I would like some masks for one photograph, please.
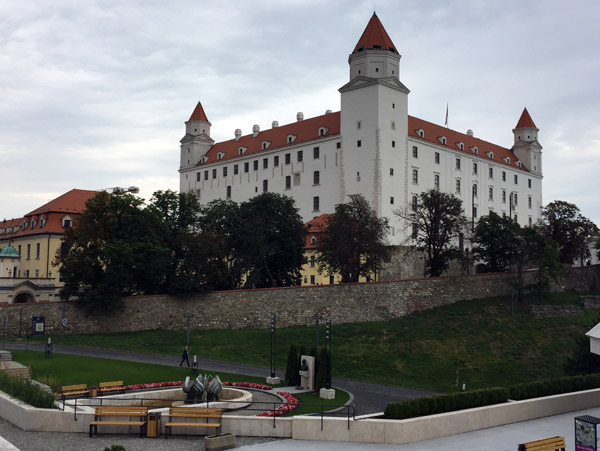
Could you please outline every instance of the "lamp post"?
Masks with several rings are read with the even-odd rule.
[[[186,344],[189,348],[190,338],[190,323],[191,319],[195,316],[192,314],[185,314],[184,316],[186,317],[187,323],[187,337]]]
[[[332,367],[331,366],[331,354],[332,336],[331,331],[332,333],[331,326],[332,326],[331,322],[328,318],[326,321],[326,339],[325,344],[328,358],[326,363],[327,367],[326,370],[326,376],[325,387],[327,390],[331,389],[331,378],[332,380],[331,371]]]
[[[271,378],[274,379],[275,377],[275,349],[276,341],[275,343],[276,321],[276,315],[272,313],[271,316],[271,355],[270,359],[271,363],[271,370],[270,368]]]

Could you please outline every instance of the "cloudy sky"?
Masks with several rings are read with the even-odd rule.
[[[512,144],[512,130],[526,105],[540,131],[540,141],[544,148],[544,203],[559,199],[577,204],[585,215],[600,225],[600,3],[596,1],[520,0],[369,0],[186,1],[140,0],[116,1],[38,0],[34,2],[0,0],[0,157],[1,171],[0,220],[21,216],[71,188],[92,189],[136,185],[147,200],[155,190],[178,189],[179,139],[184,135],[184,124],[200,99],[213,126],[211,136],[218,141],[232,138],[236,127],[249,134],[254,123],[267,130],[274,119],[281,124],[293,122],[299,110],[309,117],[323,114],[326,109],[339,110],[340,99],[337,89],[348,81],[347,60],[375,8],[402,57],[400,78],[410,90],[409,114],[443,125],[448,102],[450,127],[463,132],[471,127],[476,136],[509,148]]]

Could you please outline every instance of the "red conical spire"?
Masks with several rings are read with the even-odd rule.
[[[360,50],[364,50],[376,48],[382,50],[388,50],[397,53],[397,50],[378,17],[374,12],[373,15],[366,27],[353,52],[354,53]]]
[[[537,128],[527,110],[527,108],[524,108],[523,112],[514,130],[518,129],[523,128]]]
[[[209,122],[206,115],[200,102],[199,101],[191,116],[189,120],[190,121],[202,121]]]

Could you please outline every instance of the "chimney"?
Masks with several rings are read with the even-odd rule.
[[[276,128],[280,126],[279,125],[278,120],[277,122],[276,120],[272,122],[272,128]]]
[[[257,124],[256,123],[253,127],[252,132],[253,130],[253,137],[255,137],[259,134],[260,130],[260,126]]]
[[[331,114],[332,112],[333,111],[329,109],[325,111],[326,116],[327,114]]]
[[[237,141],[241,138],[242,134],[242,133],[241,129],[236,129],[235,132],[235,141]]]
[[[473,131],[472,129],[468,129],[466,133],[468,136],[472,137],[474,136]]]
[[[304,119],[304,114],[302,112],[298,112],[297,115],[297,119],[298,123],[299,121],[303,121]]]

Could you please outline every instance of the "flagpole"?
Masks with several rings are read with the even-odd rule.
[[[445,125],[448,129],[449,126],[448,121],[448,102],[447,104],[446,114],[445,121]]]

